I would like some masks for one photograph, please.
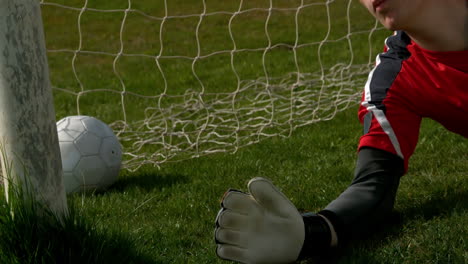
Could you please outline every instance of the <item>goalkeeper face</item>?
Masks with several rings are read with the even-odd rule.
[[[371,14],[380,21],[383,26],[393,31],[402,30],[406,32],[417,44],[426,49],[440,51],[447,51],[464,50],[468,48],[468,36],[466,33],[466,27],[468,19],[468,2],[465,0],[360,0],[361,4],[368,9]]]
[[[371,14],[379,20],[384,27],[391,30],[397,30],[414,31],[415,29],[423,27],[427,25],[431,18],[435,18],[440,12],[449,11],[446,13],[454,13],[453,7],[464,5],[464,0],[446,0],[442,1],[438,0],[360,0],[361,3],[368,9]]]
[[[404,29],[405,25],[412,24],[411,20],[415,19],[417,11],[421,9],[424,4],[425,0],[360,0],[361,3],[367,8],[370,13],[380,21],[382,25],[391,30],[399,30]]]

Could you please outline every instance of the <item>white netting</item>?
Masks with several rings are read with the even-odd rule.
[[[54,93],[56,110],[59,117],[78,114],[92,115],[108,123],[117,133],[124,147],[126,168],[133,170],[145,164],[158,165],[165,162],[187,159],[211,153],[233,151],[271,136],[288,136],[298,127],[334,117],[337,112],[357,104],[376,51],[374,46],[377,24],[356,1],[346,0],[219,1],[209,0],[96,1],[86,0],[41,0],[51,76]]]

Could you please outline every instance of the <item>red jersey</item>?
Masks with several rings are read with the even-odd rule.
[[[411,40],[407,34],[402,31],[398,31],[386,40],[386,51],[378,55],[376,66],[369,74],[359,111],[359,118],[364,126],[364,135],[360,138],[359,147],[372,147],[393,153],[405,160],[405,170],[408,166],[408,160],[413,153],[417,143],[421,119],[427,117],[437,121],[449,130],[468,138],[468,50],[451,52],[436,52],[423,49]]]

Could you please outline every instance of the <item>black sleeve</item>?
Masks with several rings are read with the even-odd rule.
[[[362,148],[359,152],[355,175],[354,179],[348,188],[336,199],[332,202],[323,210],[318,213],[308,213],[302,214],[305,230],[305,239],[303,247],[300,254],[299,259],[328,255],[330,252],[331,232],[329,227],[325,220],[319,214],[326,217],[332,224],[337,234],[339,247],[345,244],[351,239],[364,236],[379,226],[382,220],[392,211],[400,178],[404,173],[404,165],[403,160],[396,155],[388,152],[372,148]]]
[[[327,217],[332,223],[337,233],[339,244],[345,242],[354,237],[359,237],[364,236],[375,229],[390,212],[393,208],[397,190],[399,185],[400,178],[404,173],[404,163],[402,159],[396,155],[382,150],[371,148],[362,148],[359,152],[354,179],[348,188],[335,200],[330,203],[324,210],[319,213]]]

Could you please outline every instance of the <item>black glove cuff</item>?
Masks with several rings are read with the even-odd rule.
[[[305,238],[303,246],[299,255],[299,259],[303,259],[315,256],[319,256],[324,255],[328,253],[330,249],[331,239],[331,232],[328,223],[320,216],[314,213],[304,213],[302,215],[304,223],[305,231]]]

